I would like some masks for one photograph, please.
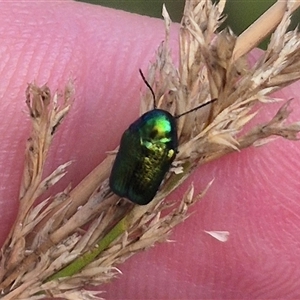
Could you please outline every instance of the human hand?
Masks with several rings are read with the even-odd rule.
[[[53,192],[62,190],[71,181],[74,187],[98,164],[106,157],[105,152],[114,149],[120,139],[122,132],[138,117],[140,92],[143,83],[138,73],[138,68],[146,68],[159,44],[165,38],[163,21],[74,2],[44,2],[40,4],[29,2],[25,3],[2,3],[0,14],[1,52],[0,112],[2,116],[0,156],[1,168],[0,211],[1,245],[7,235],[17,212],[19,183],[21,179],[25,145],[29,132],[30,123],[26,117],[25,92],[28,82],[36,81],[39,85],[47,83],[53,91],[63,87],[70,78],[75,80],[75,101],[70,113],[56,135],[46,168],[47,174],[66,161],[74,160],[66,175],[55,187]],[[196,192],[202,191],[210,180],[215,179],[213,184],[203,199],[194,207],[192,216],[174,230],[171,239],[177,242],[162,244],[135,256],[119,267],[124,273],[111,283],[99,288],[108,292],[103,295],[106,299],[206,299],[295,298],[300,295],[299,272],[299,261],[297,236],[300,223],[300,183],[299,160],[300,148],[298,143],[279,139],[260,148],[251,148],[227,156],[203,166],[195,171],[191,178],[170,196],[173,200],[180,199],[190,183],[194,182]],[[294,120],[300,115],[299,97],[300,83],[298,82],[275,95],[287,99],[293,98]],[[229,242],[221,243],[206,234],[202,230],[226,230],[230,232]],[[276,112],[275,105],[271,105],[259,115],[260,120],[270,119]],[[178,26],[174,25],[171,36],[171,45],[176,58]]]

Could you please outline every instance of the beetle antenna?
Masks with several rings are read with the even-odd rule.
[[[216,97],[215,99],[213,99],[196,107],[181,114],[175,116],[173,117],[177,119],[189,113],[197,110],[208,105],[209,104],[210,104],[218,100]]]
[[[153,97],[153,104],[155,110],[157,108],[156,103],[155,95],[153,90],[149,83],[147,81],[141,69],[139,69],[140,74],[144,82],[151,92],[151,93]]]

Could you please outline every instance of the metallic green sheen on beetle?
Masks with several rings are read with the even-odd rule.
[[[153,199],[177,154],[178,142],[176,120],[183,116],[199,109],[217,100],[216,99],[211,100],[185,112],[174,116],[162,109],[157,109],[154,92],[144,76],[141,70],[139,70],[141,76],[144,82],[151,91],[153,98],[154,109],[147,112],[134,122],[129,127],[123,134],[120,145],[111,173],[109,180],[110,189],[116,194],[121,197],[125,197],[135,203],[141,205],[146,205]]]
[[[167,110],[155,109],[147,112],[134,122],[129,127],[123,134],[118,152],[110,175],[109,184],[112,191],[120,197],[125,197],[135,203],[141,205],[146,205],[153,199],[160,185],[176,156],[178,143],[176,120]]]

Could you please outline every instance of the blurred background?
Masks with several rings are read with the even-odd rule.
[[[161,18],[162,6],[164,2],[173,22],[180,22],[184,6],[185,0],[78,0],[78,1],[124,10],[129,12]],[[233,30],[235,34],[239,35],[243,31],[265,11],[277,1],[271,0],[227,0],[224,14],[228,16],[225,22],[225,26],[229,26]],[[300,21],[300,12],[298,9],[292,20],[291,29],[295,28]],[[267,42],[264,42],[260,47],[265,48]]]

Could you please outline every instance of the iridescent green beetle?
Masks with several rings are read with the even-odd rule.
[[[125,197],[135,203],[141,205],[146,205],[153,199],[159,188],[161,183],[175,158],[177,153],[178,143],[176,119],[186,114],[196,110],[216,100],[212,100],[182,114],[175,116],[164,110],[156,108],[154,92],[146,80],[140,69],[140,73],[144,81],[149,88],[153,96],[154,104],[154,109],[147,112],[134,122],[129,127],[123,134],[120,142],[120,146],[109,179],[109,184],[112,191],[120,197]]]

